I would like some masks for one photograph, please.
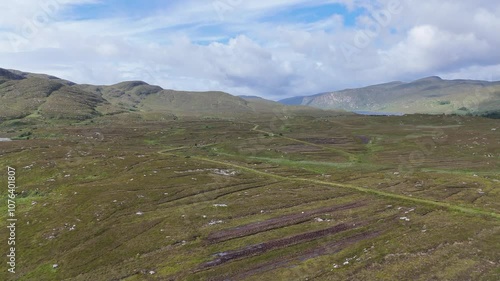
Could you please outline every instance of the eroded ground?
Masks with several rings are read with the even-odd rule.
[[[70,125],[5,123],[0,126],[2,137],[14,138],[13,142],[0,142],[0,165],[17,167],[18,185],[18,260],[16,280],[472,280],[500,280],[500,125],[498,120],[467,117],[432,116],[381,117],[345,116],[326,118],[298,117],[246,120],[187,119],[156,121],[146,121],[138,117],[123,119],[118,116]],[[13,279],[2,270],[0,280]],[[0,229],[0,237],[8,237],[7,229]],[[5,206],[0,216],[6,219]]]

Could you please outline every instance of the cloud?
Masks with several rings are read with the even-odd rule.
[[[58,0],[56,9],[44,8],[39,0],[14,1],[0,12],[0,67],[53,74],[79,83],[110,84],[126,80],[142,80],[168,88],[184,90],[221,90],[236,94],[258,95],[276,99],[298,95],[304,95],[395,80],[411,80],[432,75],[440,75],[446,78],[499,79],[500,55],[497,51],[500,41],[497,33],[500,28],[500,4],[495,1],[451,1],[381,0],[377,1],[349,0],[287,1],[283,0],[251,1],[225,0],[203,1],[194,0],[170,1],[168,5],[153,1],[143,7],[140,18],[134,15],[135,6],[128,6],[119,1],[114,2],[118,12],[92,17],[86,8],[103,9],[104,2],[96,0]],[[295,15],[291,20],[278,20],[291,13]],[[326,4],[331,10],[331,14],[324,14]],[[311,12],[322,16],[310,18]],[[34,32],[28,32],[31,24]]]
[[[480,39],[473,33],[452,33],[430,25],[415,26],[409,31],[406,39],[388,51],[389,57],[391,57],[394,63],[399,62],[395,71],[404,71],[416,73],[424,73],[429,70],[441,71],[452,71],[463,66],[467,66],[471,64],[486,64],[496,58],[491,55],[494,51],[485,39]]]

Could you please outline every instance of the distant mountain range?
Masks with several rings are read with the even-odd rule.
[[[0,121],[20,119],[39,120],[55,119],[84,120],[102,116],[111,116],[126,113],[139,114],[160,113],[172,116],[225,117],[275,115],[306,114],[320,116],[335,114],[348,114],[344,111],[416,113],[449,113],[485,115],[494,117],[500,115],[500,82],[461,80],[446,81],[438,77],[430,77],[409,83],[395,82],[357,89],[353,89],[302,97],[291,98],[276,102],[253,96],[234,96],[227,93],[214,91],[197,92],[168,90],[139,81],[130,81],[107,86],[78,84],[52,76],[43,74],[36,74],[0,68]]]
[[[15,70],[0,69],[0,121],[19,119],[39,120],[54,119],[84,120],[102,116],[108,116],[126,113],[160,113],[175,116],[222,117],[255,116],[268,113],[273,116],[291,113],[311,112],[324,114],[339,113],[331,110],[326,111],[304,106],[286,106],[276,102],[256,97],[237,97],[227,93],[214,91],[206,92],[196,92],[168,90],[139,81],[130,81],[108,86],[81,85],[49,75],[28,73]]]
[[[434,76],[408,83],[400,82],[394,82],[355,89],[349,89],[308,96],[295,97],[282,100],[278,102],[287,105],[304,105],[324,109],[340,109],[348,111],[389,112],[411,114],[415,113],[438,114],[442,113],[455,114],[499,115],[500,111],[500,82],[493,82],[469,80],[445,80]]]

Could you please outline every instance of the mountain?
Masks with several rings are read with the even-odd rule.
[[[263,99],[263,98],[258,96],[244,95],[239,95],[238,97],[248,100],[254,100]]]
[[[220,117],[229,118],[267,115],[314,114],[318,116],[350,111],[417,113],[450,113],[487,115],[494,117],[500,115],[500,82],[493,82],[466,80],[444,80],[438,77],[429,77],[409,83],[393,82],[356,89],[350,89],[334,92],[286,99],[279,102],[270,101],[256,96],[235,96],[219,91],[198,92],[169,90],[140,81],[127,81],[112,85],[98,85],[78,84],[46,74],[37,74],[0,68],[0,121],[20,119],[39,120],[85,120],[103,116],[111,116],[121,114],[136,114],[140,115],[161,113],[170,116]]]
[[[71,120],[85,120],[103,116],[109,116],[126,113],[141,114],[160,113],[175,116],[222,117],[255,116],[266,114],[288,114],[292,112],[302,113],[307,112],[312,113],[330,114],[334,111],[326,111],[300,106],[287,106],[257,97],[238,97],[220,91],[198,92],[169,90],[140,81],[127,81],[112,85],[98,85],[78,84],[49,75],[28,73],[15,70],[0,69],[0,121],[28,118],[32,120],[46,119]]]
[[[442,113],[471,114],[494,114],[500,111],[500,82],[493,82],[469,80],[444,80],[437,76],[433,76],[407,83],[397,81],[355,89],[349,89],[308,96],[289,98],[278,102],[288,105],[305,105],[323,109],[340,109],[350,111],[395,112],[411,114],[418,113],[438,114]]]
[[[94,93],[103,97],[108,103],[100,108],[101,112],[111,114],[127,111],[150,112],[167,112],[179,115],[191,115],[208,114],[213,113],[218,115],[222,115],[236,113],[247,113],[252,112],[252,109],[245,100],[223,92],[196,92],[165,90],[158,86],[153,86],[141,81],[128,81],[109,86],[77,85],[76,87],[84,91]]]
[[[277,101],[280,103],[286,105],[303,105],[302,103],[305,98],[312,98],[323,95],[325,93],[319,93],[321,94],[317,94],[310,96],[298,96],[284,99]]]
[[[42,116],[48,118],[83,119],[89,119],[100,114],[95,108],[99,105],[107,102],[98,94],[81,90],[70,83],[63,80],[40,75],[27,75],[17,72],[0,69],[0,120],[17,119],[27,117],[35,117]]]

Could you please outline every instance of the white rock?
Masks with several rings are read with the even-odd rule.
[[[214,225],[223,223],[223,221],[221,220],[212,220],[212,221],[207,224],[210,225]]]
[[[227,176],[233,176],[237,174],[238,173],[234,170],[228,170],[218,169],[214,169],[213,171],[215,174]]]
[[[226,204],[213,204],[214,207],[228,207],[228,205]]]

